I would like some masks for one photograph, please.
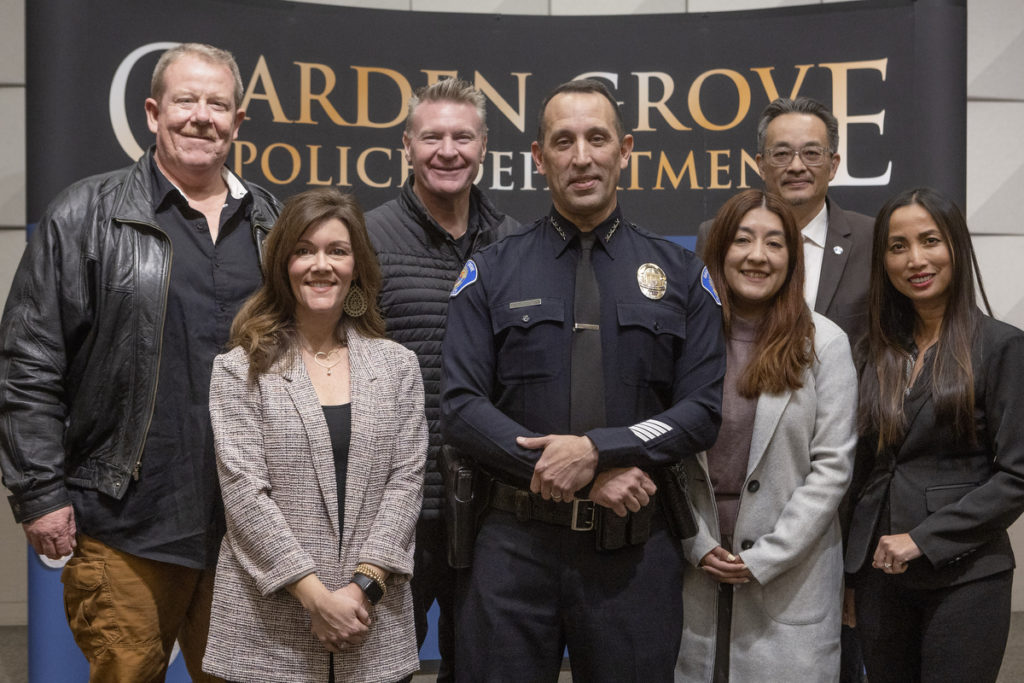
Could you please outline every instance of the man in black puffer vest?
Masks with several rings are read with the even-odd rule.
[[[444,336],[449,294],[466,260],[473,251],[518,228],[518,223],[498,211],[474,184],[486,151],[487,134],[484,95],[463,80],[447,79],[421,89],[411,98],[402,144],[413,171],[397,198],[366,214],[367,227],[380,262],[383,279],[379,303],[386,320],[388,336],[416,353],[422,370],[430,438],[423,506],[417,530],[414,577],[412,581],[418,642],[421,647],[427,633],[427,611],[436,598],[439,608],[438,641],[441,658],[438,681],[453,680],[455,572],[447,564],[444,520],[441,515],[444,493],[436,458],[441,447],[439,404],[441,372],[441,345]]]

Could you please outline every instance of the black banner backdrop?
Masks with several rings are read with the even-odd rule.
[[[246,90],[247,117],[228,163],[236,172],[284,197],[316,184],[350,188],[368,210],[395,196],[408,171],[400,145],[407,99],[414,88],[453,74],[474,82],[488,97],[489,150],[478,183],[503,209],[525,222],[548,209],[544,178],[535,173],[529,151],[541,98],[555,85],[586,73],[606,80],[616,94],[636,142],[630,166],[623,172],[621,201],[629,216],[649,229],[669,235],[689,235],[736,190],[761,186],[754,162],[757,116],[774,96],[809,95],[830,104],[840,121],[842,163],[831,192],[844,207],[872,214],[896,190],[926,183],[963,202],[965,191],[966,96],[966,9],[964,1],[860,2],[745,12],[585,17],[510,16],[369,10],[265,0],[87,0],[34,0],[28,4],[28,219],[32,223],[61,188],[82,177],[128,164],[153,142],[142,109],[159,52],[176,42],[203,41],[231,50],[239,62]]]
[[[777,95],[807,94],[830,104],[840,121],[842,165],[830,192],[844,207],[872,214],[896,190],[927,183],[963,202],[965,194],[966,96],[966,9],[964,1],[864,2],[730,13],[586,17],[506,16],[378,11],[264,0],[33,0],[27,3],[28,222],[34,222],[61,188],[82,177],[127,165],[152,142],[142,107],[159,53],[175,42],[202,41],[232,50],[242,71],[248,115],[229,163],[235,171],[285,197],[312,185],[332,184],[353,190],[367,209],[394,197],[407,174],[400,142],[406,101],[413,88],[453,74],[476,83],[487,94],[490,138],[479,185],[505,210],[525,222],[548,210],[548,195],[528,156],[540,100],[555,85],[586,73],[605,79],[616,93],[636,142],[631,165],[623,174],[621,200],[629,217],[648,228],[669,235],[688,236],[736,190],[760,184],[753,162],[757,115]],[[84,679],[88,671],[67,630],[60,597],[59,565],[30,561],[30,669],[33,681]],[[174,662],[167,680],[188,681],[182,662]]]

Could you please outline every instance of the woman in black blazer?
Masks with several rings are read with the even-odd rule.
[[[857,627],[870,683],[889,681],[995,681],[999,670],[1008,632],[1014,559],[1006,529],[1024,511],[1024,332],[986,316],[977,308],[974,275],[977,265],[965,220],[955,204],[927,188],[900,193],[884,206],[875,223],[869,301],[869,333],[857,351],[861,369],[858,454],[851,494],[854,501],[845,566],[855,593]]]

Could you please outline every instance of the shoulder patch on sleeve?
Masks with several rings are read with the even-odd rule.
[[[714,284],[711,278],[707,267],[705,266],[702,271],[701,276],[701,285],[711,296],[718,306],[721,306],[721,301]]]
[[[474,261],[470,259],[465,264],[450,294],[450,298],[454,298],[465,288],[477,281],[478,277],[478,269]]]

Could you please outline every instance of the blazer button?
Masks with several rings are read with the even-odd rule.
[[[747,550],[751,548],[754,544],[754,542],[750,540],[743,540],[741,544],[741,549],[743,550]]]
[[[760,485],[758,480],[753,480],[749,482],[747,489],[750,493],[758,492]]]

